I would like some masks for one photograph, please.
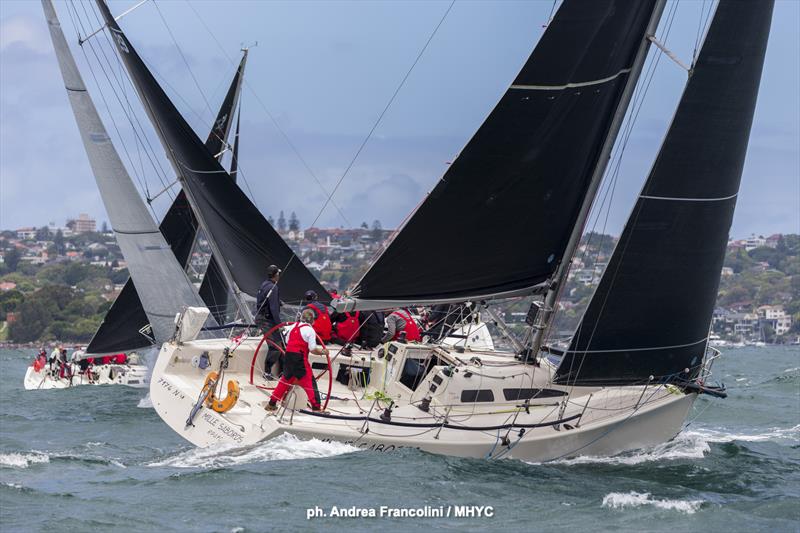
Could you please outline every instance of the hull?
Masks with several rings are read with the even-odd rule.
[[[138,388],[145,388],[149,386],[148,368],[142,365],[107,364],[93,367],[93,377],[74,372],[72,377],[59,377],[57,373],[51,373],[46,368],[36,372],[33,366],[28,366],[24,379],[24,389],[29,390],[60,389],[84,385],[123,385]]]
[[[221,353],[223,341],[195,341],[181,345],[166,343],[162,348],[152,376],[150,395],[155,411],[176,432],[198,447],[222,444],[253,445],[288,432],[301,438],[343,442],[362,448],[385,452],[412,447],[428,452],[462,457],[509,458],[539,462],[578,456],[607,456],[663,443],[678,435],[697,394],[686,394],[672,387],[654,386],[558,389],[549,382],[553,369],[544,364],[539,368],[513,361],[513,357],[484,352],[459,351],[452,359],[446,349],[414,345],[398,345],[390,362],[378,353],[354,353],[348,357],[333,355],[332,375],[341,376],[340,368],[360,362],[372,377],[367,387],[354,387],[352,382],[333,382],[326,415],[307,411],[305,393],[295,386],[275,414],[263,410],[275,384],[258,377],[262,356],[255,351],[258,339],[248,339],[237,347],[222,381],[237,380],[241,394],[233,409],[219,414],[199,401],[206,375],[216,366],[215,351]],[[399,368],[408,369],[406,361],[426,352],[440,364],[432,365],[424,379],[413,387],[404,386]],[[512,385],[532,385],[540,393],[526,401],[509,401],[500,395]],[[489,391],[487,383],[494,385],[494,401],[478,402],[471,396],[475,390]],[[206,350],[210,354],[211,366],[203,371],[190,362]],[[504,380],[490,380],[488,371],[505,374]],[[328,383],[323,375],[318,380],[324,398]],[[386,411],[389,397],[394,402],[386,419]]]

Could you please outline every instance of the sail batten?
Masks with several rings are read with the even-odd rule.
[[[552,277],[559,265],[593,179],[607,137],[611,133],[657,2],[622,0],[565,0],[535,49],[502,98],[420,207],[352,290],[358,309],[374,301],[435,302],[484,299],[507,293],[529,294]]]
[[[150,324],[156,342],[165,342],[174,332],[174,316],[186,305],[203,305],[197,292],[176,260],[133,183],[111,141],[84,83],[63,33],[51,0],[41,0],[59,65],[69,99],[95,179],[112,226],[115,230],[116,239],[141,298],[142,309]]]
[[[768,38],[773,4],[771,0],[752,2],[721,0],[664,142],[605,271],[555,376],[557,383],[612,386],[648,382],[652,378],[659,382],[693,379],[702,364],[729,233],[739,189]]]

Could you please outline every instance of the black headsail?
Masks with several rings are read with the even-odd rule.
[[[265,268],[272,263],[285,269],[280,282],[282,300],[289,302],[301,302],[306,290],[313,289],[327,300],[327,293],[248,198],[236,185],[217,160],[210,154],[158,84],[114,19],[103,1],[97,0],[100,10],[146,110],[187,192],[187,196],[210,243],[220,266],[236,285],[233,289],[254,296],[265,276]],[[241,303],[241,298],[236,298],[240,309],[245,315],[250,313]]]
[[[653,0],[565,0],[544,35],[504,96],[416,212],[354,289],[356,308],[379,307],[381,303],[454,301],[526,293],[552,276],[563,255],[596,168],[657,3]]]
[[[557,382],[586,385],[616,385],[647,382],[652,375],[656,381],[684,380],[693,376],[703,358],[730,227],[734,211],[754,112],[771,19],[773,1],[767,0],[750,2],[731,0],[721,1],[664,143],[593,298],[559,368]]]
[[[147,317],[132,280],[129,278],[107,313],[87,348],[87,353],[96,354],[122,352],[149,346],[150,341],[139,332],[149,324]],[[184,193],[181,189],[162,220],[159,228],[173,252],[179,264],[186,267],[195,241],[197,230],[197,222]],[[247,55],[246,50],[219,111],[205,144],[209,152],[221,158],[239,96]],[[223,279],[216,278],[206,283],[207,273],[200,291],[200,296],[213,312],[218,323],[223,323],[221,314],[216,311],[226,306],[228,291]],[[219,276],[218,267],[214,264],[214,273]],[[209,264],[209,272],[213,269]]]

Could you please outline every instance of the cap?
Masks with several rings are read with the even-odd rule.
[[[274,264],[267,267],[267,276],[270,278],[274,277],[277,274],[281,273],[281,269],[276,266]]]
[[[316,292],[312,290],[309,290],[305,292],[305,300],[308,301],[315,301],[319,298]]]

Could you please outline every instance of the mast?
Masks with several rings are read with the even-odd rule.
[[[554,310],[561,288],[567,277],[573,256],[578,246],[594,200],[608,164],[610,156],[647,56],[650,43],[649,36],[654,35],[666,4],[666,0],[657,0],[652,15],[631,70],[630,74],[601,152],[600,158],[594,170],[590,184],[568,242],[555,273],[548,282],[542,306],[533,327],[533,334],[530,353],[536,358],[554,315]]]

